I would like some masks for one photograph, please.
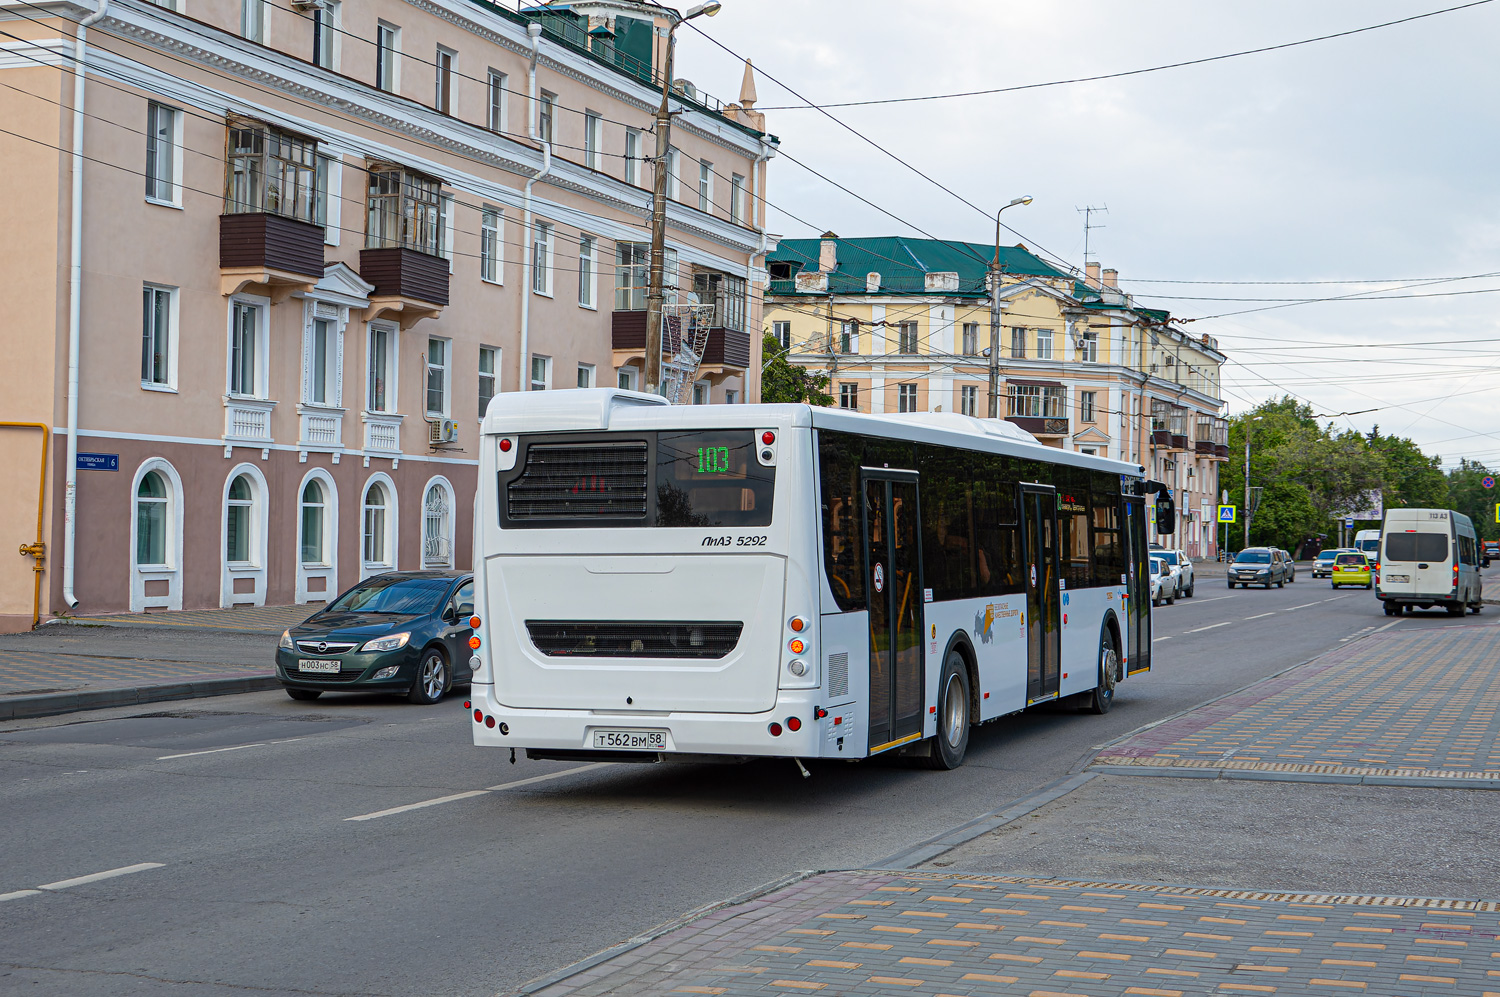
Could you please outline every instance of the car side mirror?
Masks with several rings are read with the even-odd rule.
[[[1159,533],[1169,535],[1176,534],[1176,517],[1175,502],[1172,497],[1164,491],[1157,494],[1156,502],[1156,528]]]
[[[454,607],[450,604],[444,608],[440,618],[447,623],[453,623],[458,619],[458,615]]]

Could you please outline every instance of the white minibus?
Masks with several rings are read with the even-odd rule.
[[[1446,509],[1394,509],[1386,512],[1375,589],[1387,615],[1397,615],[1412,608],[1445,607],[1450,615],[1462,616],[1466,609],[1478,614],[1483,607],[1479,541],[1468,516]]]
[[[1118,682],[1151,666],[1150,599],[1146,520],[1148,494],[1165,533],[1176,520],[1170,495],[1133,465],[1043,446],[1016,425],[951,414],[871,415],[800,405],[669,406],[657,396],[610,388],[498,394],[484,418],[475,516],[475,647],[470,725],[476,745],[525,749],[530,758],[647,761],[708,756],[858,759],[897,749],[948,769],[963,762],[971,726],[1062,698],[1097,714],[1110,709]]]

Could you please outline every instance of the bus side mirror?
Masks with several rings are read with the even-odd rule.
[[[1157,494],[1156,502],[1156,528],[1158,533],[1170,535],[1176,533],[1176,516],[1175,503],[1172,497],[1164,491]]]

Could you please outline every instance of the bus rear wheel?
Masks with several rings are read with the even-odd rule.
[[[946,658],[939,687],[938,728],[929,756],[929,764],[933,769],[948,770],[954,769],[962,764],[966,754],[971,724],[969,677],[965,660],[957,650],[950,650]]]

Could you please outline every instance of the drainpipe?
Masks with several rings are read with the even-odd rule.
[[[760,167],[772,157],[771,145],[763,135],[760,140],[761,154],[756,157],[752,174],[756,186],[755,199],[761,202],[759,212],[755,212],[755,206],[752,201],[752,216],[760,222],[756,227],[759,234],[759,247],[756,253],[761,259],[764,268],[768,244],[768,235],[765,223],[765,203],[763,196]],[[761,374],[756,374],[756,389],[754,401],[758,404],[761,400]],[[753,263],[753,257],[751,263],[747,265],[747,288],[751,282]],[[745,401],[749,402],[749,371],[746,372]],[[752,331],[758,341],[764,339]],[[761,371],[765,369],[763,361]]]
[[[67,450],[65,478],[63,596],[68,609],[79,604],[74,592],[74,573],[76,557],[75,518],[77,478],[77,456],[82,270],[83,150],[85,110],[86,41],[87,28],[106,16],[109,0],[100,0],[97,10],[80,21],[75,38],[74,63],[73,128],[71,158],[70,293],[69,302],[69,355],[67,401]]]
[[[552,166],[551,142],[540,142],[538,131],[538,91],[536,69],[539,56],[539,41],[543,26],[533,21],[528,26],[531,43],[531,53],[529,66],[528,137],[542,145],[543,159],[541,168],[525,183],[523,205],[523,247],[524,259],[520,337],[520,379],[518,383],[519,390],[529,390],[529,315],[532,292],[534,259],[532,245],[532,192],[534,184],[548,175]]]

